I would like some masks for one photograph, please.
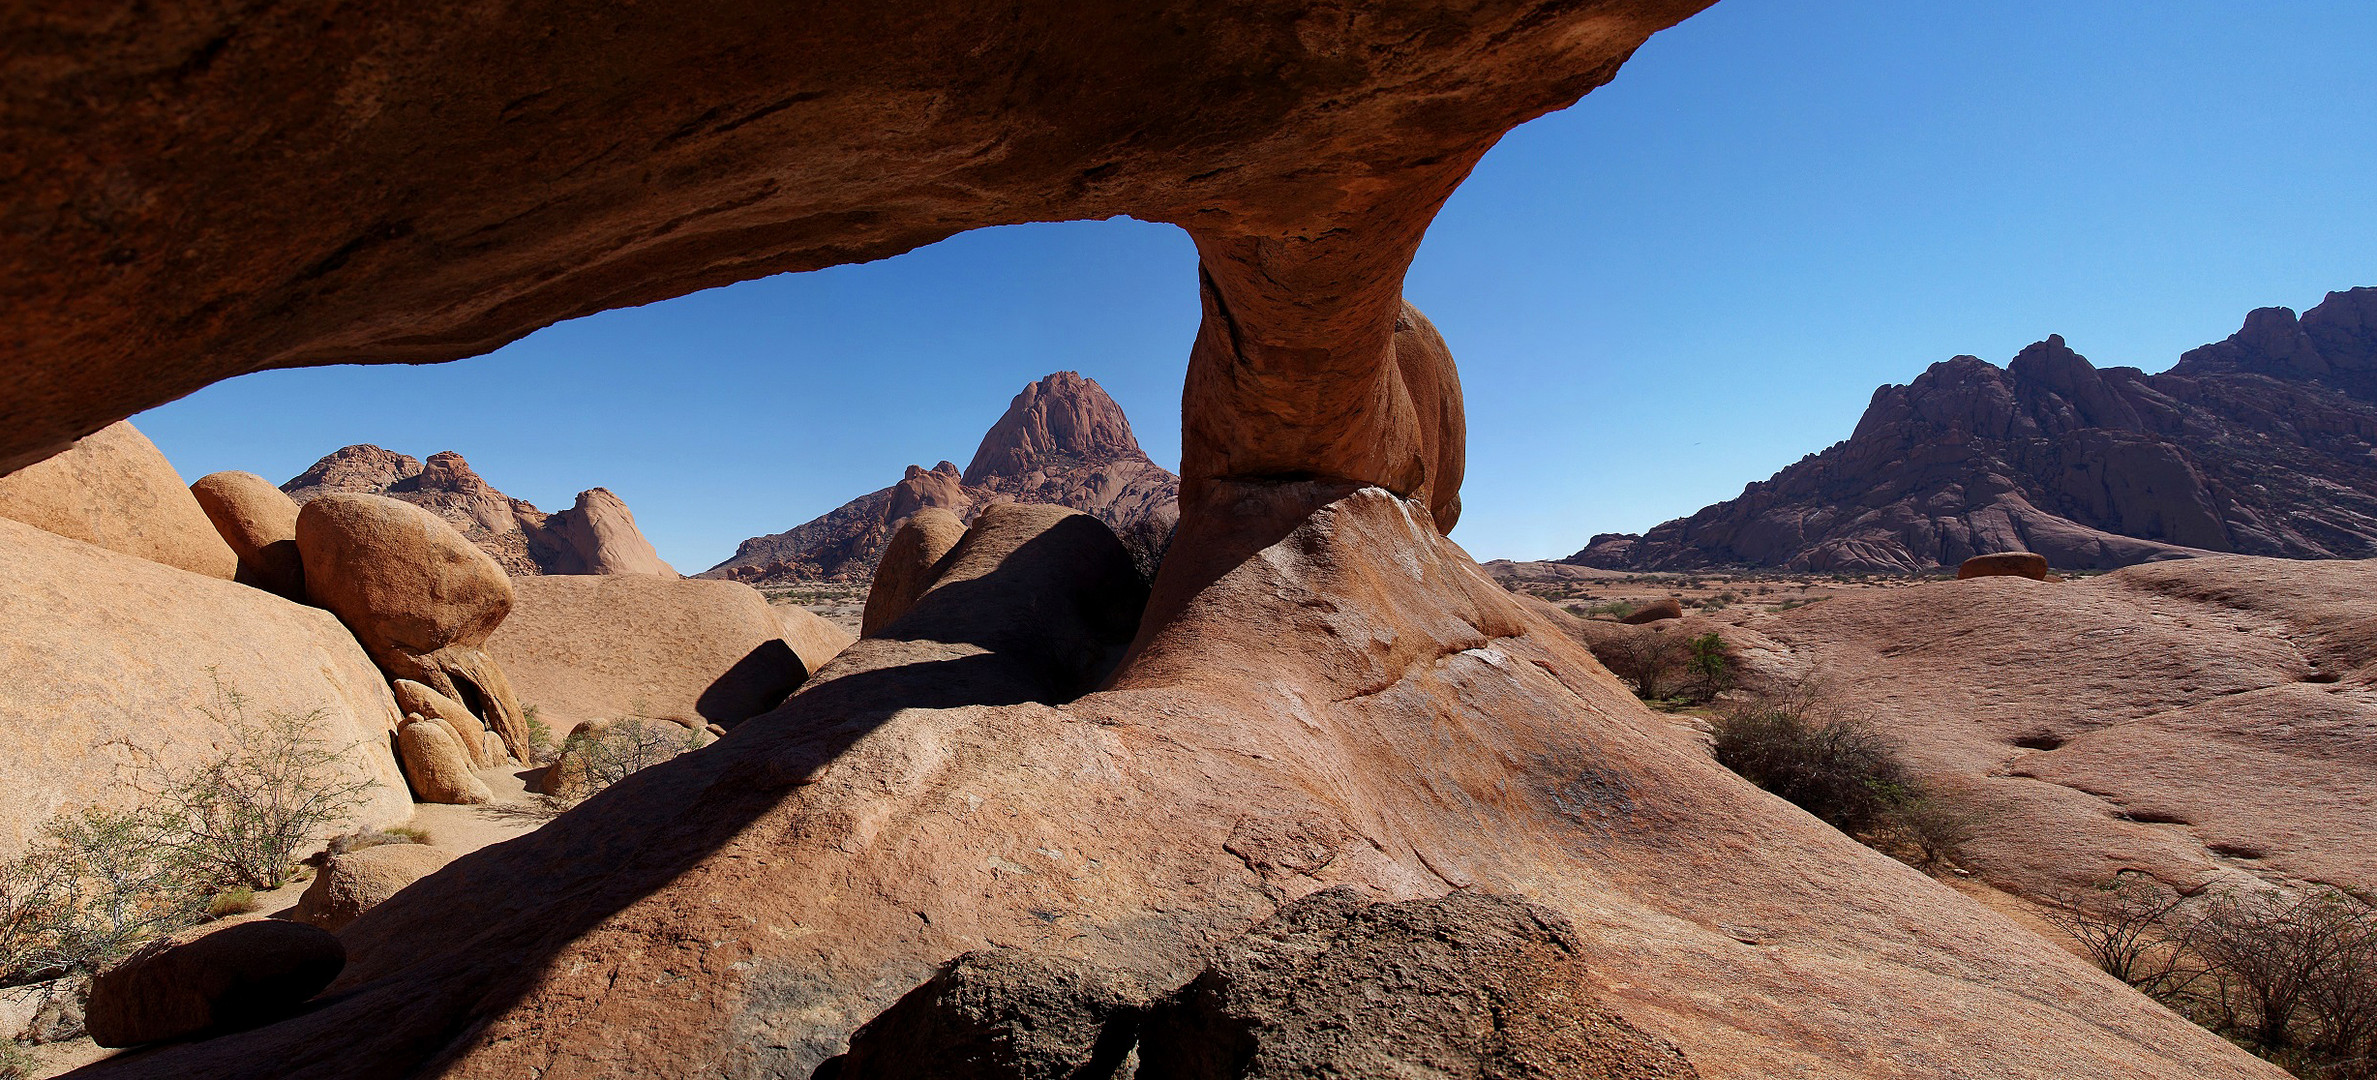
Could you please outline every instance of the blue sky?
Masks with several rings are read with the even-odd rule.
[[[1697,509],[1847,435],[1874,388],[1962,352],[1997,362],[2052,332],[2099,364],[2164,369],[2184,350],[2228,335],[2252,306],[2310,307],[2326,291],[2377,282],[2377,8],[2366,0],[2280,3],[2102,2],[1949,4],[1917,0],[1726,0],[1645,46],[1608,88],[1508,135],[1439,216],[1412,270],[1406,293],[1440,325],[1460,361],[1470,414],[1469,472],[1457,540],[1479,557],[1561,557],[1599,531],[1633,531]],[[352,367],[262,373],[226,382],[135,418],[187,477],[239,467],[282,481],[337,446],[369,441],[418,456],[454,448],[503,490],[553,510],[597,484],[621,493],[663,555],[689,573],[721,561],[743,537],[785,529],[895,479],[906,463],[964,462],[1022,384],[1062,368],[1094,377],[1120,400],[1151,456],[1177,463],[1179,390],[1196,316],[1193,249],[1175,228],[1120,220],[987,229],[879,263],[767,279],[557,325],[483,358],[429,367]]]

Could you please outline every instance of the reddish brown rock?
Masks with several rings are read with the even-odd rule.
[[[545,564],[548,574],[636,574],[675,578],[677,572],[664,561],[640,531],[625,503],[605,488],[596,488],[580,493],[572,508],[551,515],[543,524],[567,555]]]
[[[206,576],[227,579],[234,577],[239,561],[156,446],[128,422],[119,422],[79,440],[68,450],[31,467],[0,477],[0,515],[70,538]]]
[[[459,703],[420,683],[407,679],[393,679],[390,684],[399,712],[438,721],[446,726],[464,751],[473,768],[492,767],[503,763],[501,757],[491,756],[487,751],[487,730],[482,721]]]
[[[940,562],[965,535],[966,525],[958,516],[938,507],[923,507],[901,520],[878,560],[862,617],[861,637],[879,636],[882,630],[907,611],[932,584]]]
[[[382,844],[349,853],[328,856],[301,896],[292,915],[294,919],[334,932],[344,928],[367,910],[391,898],[407,886],[443,868],[455,857],[451,852],[417,843]]]
[[[314,926],[271,919],[257,919],[229,924],[200,926],[154,942],[94,977],[84,1023],[93,1040],[104,1047],[126,1047],[203,1033],[240,1030],[287,1016],[334,980],[347,960],[338,938]]]
[[[1666,620],[1682,618],[1684,613],[1680,601],[1672,597],[1664,597],[1647,601],[1618,621],[1630,625],[1639,625]]]
[[[641,533],[625,503],[608,489],[596,488],[580,493],[574,506],[548,515],[529,502],[503,494],[477,473],[460,454],[448,450],[434,455],[425,463],[372,445],[355,445],[333,452],[281,488],[300,504],[321,495],[339,493],[380,495],[417,505],[443,518],[514,576],[632,573],[676,577]]]
[[[1053,504],[1082,510],[1108,523],[1134,551],[1134,560],[1149,577],[1177,519],[1178,478],[1149,459],[1138,444],[1121,409],[1094,380],[1061,371],[1026,386],[984,438],[964,473],[945,460],[929,471],[912,465],[898,485],[862,497],[790,531],[746,540],[733,556],[702,576],[754,582],[852,579],[873,574],[901,523],[922,508],[939,508],[956,516],[962,528],[985,505],[1001,501]]]
[[[418,802],[457,805],[482,805],[493,801],[492,791],[473,773],[471,756],[452,727],[440,720],[427,720],[417,715],[409,716],[398,732],[398,749],[408,782]]]
[[[856,638],[843,628],[804,608],[787,604],[771,604],[770,609],[781,627],[783,639],[800,660],[805,671],[813,675],[853,643]]]
[[[401,823],[412,811],[389,739],[400,719],[383,677],[349,631],[332,614],[241,585],[92,546],[10,520],[0,520],[0,725],[0,852],[20,852],[52,814],[87,806],[125,808],[142,803],[138,766],[148,758],[175,770],[193,769],[231,741],[231,725],[285,715],[311,717],[311,734],[339,753],[331,771],[339,782],[368,784],[363,803],[332,826],[338,830]],[[246,702],[234,709],[226,691]]]
[[[2045,556],[2029,552],[2002,552],[1972,557],[1960,564],[1957,574],[1958,579],[1998,576],[2021,577],[2043,581],[2047,578],[2049,570],[2048,562]]]
[[[248,472],[226,471],[205,475],[189,487],[192,494],[239,560],[236,579],[298,602],[305,602],[302,559],[295,541],[297,504],[262,477]]]
[[[505,672],[522,706],[535,706],[540,720],[558,736],[581,722],[635,716],[666,719],[697,727],[710,723],[730,727],[777,706],[809,673],[784,635],[783,624],[758,591],[740,583],[617,575],[527,577],[513,581],[513,610],[488,641],[485,649]]]
[[[494,561],[436,515],[404,502],[372,495],[342,493],[321,496],[303,505],[296,532],[312,600],[338,615],[390,679],[412,679],[465,706],[502,737],[512,755],[525,760],[529,751],[523,719],[505,673],[481,648],[514,603],[511,582]]]
[[[2377,336],[2352,329],[2377,320],[2377,287],[2331,294],[2300,321],[2284,308],[2257,309],[2230,340],[2191,351],[2166,373],[2094,367],[2056,335],[2027,347],[2002,369],[1966,355],[1933,365],[1907,385],[1881,387],[1849,439],[1746,488],[1740,497],[1636,535],[1600,534],[1569,561],[1611,569],[1660,570],[1746,565],[1820,571],[1929,571],[1990,552],[2033,551],[2062,567],[2106,569],[2215,551],[2312,559],[2377,556],[2377,466],[2367,449],[2377,438]]]

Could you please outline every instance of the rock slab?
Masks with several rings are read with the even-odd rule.
[[[271,919],[258,919],[225,926],[201,926],[154,942],[95,977],[85,1015],[86,1030],[100,1046],[126,1047],[209,1032],[238,1030],[273,1021],[294,1012],[333,981],[347,962],[345,949],[334,935],[315,926]]]
[[[231,579],[239,562],[177,473],[152,442],[127,421],[120,421],[81,439],[60,454],[0,477],[0,516],[102,547],[209,577]]]

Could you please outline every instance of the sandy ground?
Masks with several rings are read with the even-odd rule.
[[[804,607],[847,631],[855,638],[859,633],[864,606],[871,583],[836,583],[829,582],[765,588],[761,591],[770,603]]]
[[[1928,576],[1791,573],[1779,571],[1728,571],[1643,573],[1603,570],[1557,563],[1496,560],[1484,565],[1489,574],[1511,591],[1557,603],[1583,618],[1610,613],[1615,605],[1640,603],[1664,597],[1676,598],[1687,610],[1712,615],[1722,611],[1782,611],[1848,593],[1907,588],[1928,582],[1954,578],[1953,571]]]

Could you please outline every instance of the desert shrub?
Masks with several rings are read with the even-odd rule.
[[[1794,804],[1859,841],[1913,865],[1929,868],[1951,863],[1986,821],[1984,809],[1956,794],[1924,783],[1901,761],[1896,745],[1864,719],[1831,714],[1816,691],[1804,687],[1727,709],[1713,721],[1714,749],[1719,762],[1759,787]]]
[[[1637,696],[1650,701],[1662,701],[1672,696],[1678,688],[1688,653],[1687,640],[1680,635],[1668,633],[1662,628],[1653,628],[1609,637],[1592,645],[1591,650],[1597,659],[1614,674],[1634,687]]]
[[[2360,895],[2334,888],[2225,890],[2193,901],[2139,875],[2125,875],[2088,896],[2067,898],[2053,918],[2101,968],[2203,1025],[2300,1076],[2320,1080],[2369,1080],[2377,1075],[2377,907]]]
[[[377,782],[345,774],[340,761],[349,747],[332,746],[317,734],[324,712],[275,713],[259,719],[249,716],[245,696],[216,680],[213,701],[199,711],[228,729],[228,742],[195,763],[178,766],[139,750],[143,765],[136,783],[145,796],[144,815],[151,818],[154,842],[179,861],[224,884],[269,891],[286,883],[298,852],[361,806]]]
[[[1587,617],[1606,616],[1616,619],[1621,619],[1634,613],[1638,608],[1632,601],[1617,600],[1602,603],[1585,608],[1579,613]]]
[[[1712,699],[1732,687],[1732,657],[1720,635],[1713,631],[1688,640],[1685,667],[1697,695],[1702,700]]]
[[[1756,785],[1796,805],[1846,833],[1855,835],[1873,830],[1887,816],[1893,802],[1904,797],[1911,783],[1893,745],[1869,724],[1851,718],[1819,715],[1807,702],[1764,700],[1724,712],[1715,723],[1715,749],[1718,761]]]
[[[704,731],[644,715],[634,715],[606,723],[586,725],[571,734],[564,742],[552,769],[563,770],[563,782],[546,786],[547,792],[561,793],[564,804],[580,801],[643,769],[704,745]]]
[[[430,842],[426,830],[411,826],[393,826],[385,828],[363,828],[331,838],[324,851],[330,855],[341,855],[374,847],[395,844],[426,844]]]
[[[560,747],[554,738],[551,727],[540,719],[538,706],[532,704],[524,706],[523,711],[530,765],[548,765],[559,755]]]
[[[52,817],[26,853],[0,866],[0,984],[15,984],[77,971],[91,971],[131,951],[145,940],[198,922],[206,910],[208,894],[203,878],[163,843],[151,816],[140,812],[89,808]]]

